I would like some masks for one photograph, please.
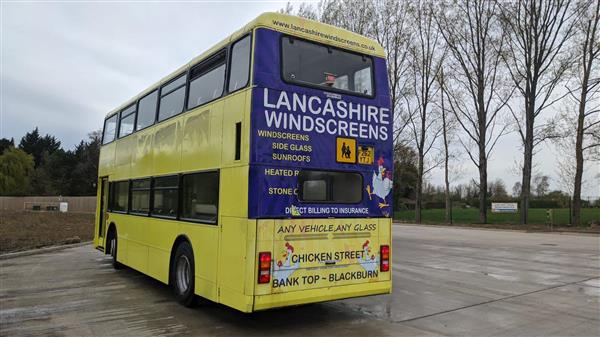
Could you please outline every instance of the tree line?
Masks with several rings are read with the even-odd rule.
[[[479,222],[486,223],[490,194],[487,164],[494,155],[499,139],[510,133],[516,133],[520,140],[520,147],[521,159],[517,165],[522,181],[517,185],[521,222],[526,225],[533,195],[532,182],[536,176],[534,158],[542,143],[552,142],[560,152],[557,161],[563,187],[573,196],[572,224],[581,224],[581,188],[586,167],[597,165],[600,158],[600,43],[599,35],[600,0],[403,0],[322,0],[318,4],[304,3],[296,7],[289,3],[281,11],[334,25],[373,38],[386,49],[391,102],[394,115],[394,136],[397,164],[406,164],[407,159],[398,156],[410,153],[414,171],[404,171],[402,165],[396,166],[396,184],[409,176],[414,184],[395,189],[395,200],[412,187],[415,203],[415,220],[420,223],[428,174],[437,167],[444,170],[444,198],[447,222],[451,210],[452,182],[459,175],[457,163],[466,159],[478,170],[478,178],[471,181],[477,189]]]
[[[42,137],[37,127],[22,137],[17,145],[13,139],[0,138],[0,196],[22,196],[26,195],[47,196],[61,195],[66,196],[83,196],[96,194],[96,186],[101,135],[99,131],[90,133],[87,140],[83,140],[72,150],[66,150],[61,147],[61,142],[54,136],[47,134]]]

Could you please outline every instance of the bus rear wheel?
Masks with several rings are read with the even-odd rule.
[[[171,286],[178,302],[187,307],[191,307],[194,305],[195,295],[195,275],[193,251],[191,245],[187,242],[182,242],[177,248],[172,262],[171,273]]]

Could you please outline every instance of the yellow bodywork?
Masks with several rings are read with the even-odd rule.
[[[303,241],[302,236],[282,236],[275,233],[276,227],[314,221],[306,219],[257,220],[248,218],[248,185],[250,138],[250,105],[252,86],[244,89],[102,146],[99,161],[98,201],[94,245],[101,249],[105,247],[104,237],[110,224],[116,225],[118,233],[118,261],[164,283],[169,283],[169,264],[174,242],[182,235],[189,240],[194,251],[195,267],[195,293],[212,301],[221,303],[245,312],[298,304],[391,292],[391,272],[379,273],[378,277],[367,282],[335,282],[331,285],[298,287],[283,290],[274,289],[268,284],[257,284],[257,254],[261,251],[272,251],[275,264],[284,241],[297,246],[315,244],[319,241]],[[101,199],[106,206],[106,191],[101,195],[101,179],[111,181],[215,169],[220,171],[218,225],[204,224],[109,212],[101,208]],[[362,36],[321,23],[276,13],[265,13],[197,58],[110,113],[114,114],[207,56],[260,27],[264,27],[309,39],[377,56],[383,56],[383,49],[375,42]],[[376,230],[358,234],[350,238],[333,238],[334,232],[326,239],[334,249],[343,250],[349,242],[362,243],[370,236],[373,243],[391,245],[391,219],[320,219],[332,224],[353,223],[351,225],[376,224]],[[235,161],[235,123],[241,123],[241,159]],[[299,276],[311,274],[311,269],[300,272]],[[318,31],[330,36],[316,36],[313,31]],[[295,29],[282,27],[282,23],[292,25]],[[356,46],[338,41],[352,41]],[[351,265],[349,270],[356,269],[358,265]]]

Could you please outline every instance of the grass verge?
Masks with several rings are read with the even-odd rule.
[[[513,229],[541,231],[545,231],[549,230],[547,213],[547,209],[530,209],[529,216],[529,224],[525,226],[519,225],[520,213],[493,213],[488,210],[488,224],[479,224],[479,213],[478,209],[472,208],[467,209],[455,208],[453,211],[453,225],[471,227],[490,228]],[[560,231],[575,231],[600,233],[600,208],[594,208],[582,209],[582,226],[569,226],[569,209],[552,209],[553,230]],[[422,212],[422,223],[427,224],[449,225],[444,221],[445,209],[424,209]],[[415,221],[415,215],[413,210],[402,210],[394,213],[394,219],[401,222],[407,222],[411,223]]]

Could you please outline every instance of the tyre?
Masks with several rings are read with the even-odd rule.
[[[117,251],[118,245],[117,234],[116,230],[112,229],[107,237],[108,237],[109,245],[110,250],[109,251],[110,256],[111,254],[113,268],[116,269],[120,269],[122,268],[122,264],[117,261],[117,255],[118,249]]]
[[[187,307],[192,307],[195,302],[195,272],[193,251],[191,245],[187,242],[182,242],[177,248],[172,262],[171,279],[171,286],[178,302]]]

